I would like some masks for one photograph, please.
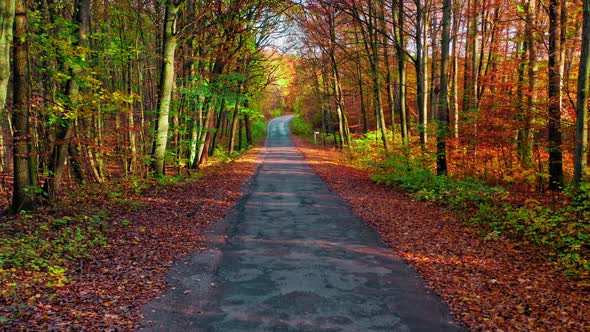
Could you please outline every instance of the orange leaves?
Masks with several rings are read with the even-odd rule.
[[[483,239],[478,231],[461,224],[452,213],[432,204],[414,201],[409,196],[386,187],[372,183],[365,172],[346,165],[345,159],[335,150],[322,149],[295,138],[300,150],[311,163],[313,168],[329,184],[332,189],[348,201],[355,212],[378,231],[395,252],[418,271],[432,288],[437,293],[448,303],[456,318],[472,330],[497,331],[524,330],[551,330],[580,331],[590,329],[590,289],[587,284],[569,280],[561,274],[555,265],[543,259],[537,248],[499,238]]]

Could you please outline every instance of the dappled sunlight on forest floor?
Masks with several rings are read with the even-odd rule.
[[[314,169],[337,193],[350,202],[354,212],[377,230],[394,251],[421,274],[429,286],[449,304],[455,317],[473,330],[557,330],[580,331],[590,328],[590,290],[587,280],[568,279],[557,265],[545,259],[544,254],[539,248],[501,238],[484,240],[481,230],[464,224],[457,215],[435,204],[418,201],[406,194],[372,182],[366,172],[345,165],[345,159],[337,150],[318,147],[294,137],[299,149],[303,153]]]

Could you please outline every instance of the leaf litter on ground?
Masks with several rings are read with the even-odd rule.
[[[67,282],[61,287],[45,287],[38,283],[28,293],[33,293],[30,299],[19,303],[0,301],[0,330],[12,331],[16,330],[125,331],[138,329],[141,317],[140,308],[149,300],[158,295],[166,286],[166,275],[174,261],[203,247],[202,235],[208,225],[223,218],[226,212],[241,196],[242,185],[252,176],[258,163],[257,156],[260,149],[252,149],[232,162],[203,169],[199,180],[166,185],[153,185],[133,197],[124,197],[134,208],[120,207],[110,211],[108,245],[93,250],[87,259],[80,261],[78,266],[70,268]],[[94,203],[82,199],[77,200],[74,195],[70,203],[82,205],[102,204],[99,198]],[[18,281],[24,283],[33,282],[24,275]]]
[[[430,288],[447,302],[455,318],[471,330],[480,331],[590,331],[590,290],[587,282],[567,278],[556,264],[545,259],[535,247],[501,238],[495,239],[484,239],[475,227],[465,225],[455,213],[438,205],[413,199],[410,195],[373,182],[367,172],[348,165],[339,151],[329,148],[323,148],[294,137],[297,147],[314,169],[336,193],[349,202],[355,213],[374,228],[395,252],[422,276]]]

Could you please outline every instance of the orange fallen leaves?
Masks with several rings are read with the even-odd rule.
[[[387,187],[373,183],[366,172],[346,165],[345,159],[337,150],[320,148],[294,137],[299,149],[315,170],[330,186],[333,190],[349,202],[355,212],[375,229],[397,254],[420,273],[430,287],[448,303],[456,319],[472,330],[491,331],[534,330],[563,331],[590,331],[590,289],[588,283],[567,279],[555,265],[542,258],[536,248],[502,239],[484,241],[477,230],[466,226],[451,212],[433,204],[413,200],[410,196]]]

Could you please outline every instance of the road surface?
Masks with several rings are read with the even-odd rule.
[[[207,248],[177,263],[168,279],[170,290],[144,307],[144,331],[438,331],[457,331],[463,329],[452,321],[447,306],[425,288],[422,279],[386,246],[376,233],[355,216],[345,201],[330,190],[326,184],[311,168],[289,139],[288,123],[290,115],[271,120],[265,148],[261,154],[262,164],[246,190],[246,194],[223,222],[219,223],[207,234]]]

